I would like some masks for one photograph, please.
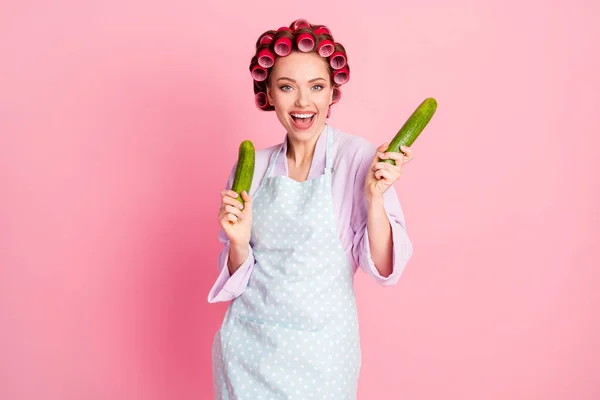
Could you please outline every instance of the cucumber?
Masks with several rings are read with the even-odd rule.
[[[437,101],[433,98],[426,98],[411,115],[391,141],[386,152],[401,152],[400,147],[403,146],[411,146],[429,122],[437,108]],[[390,159],[380,160],[395,165],[395,161]]]
[[[250,192],[250,190],[253,178],[255,165],[255,149],[253,143],[249,140],[245,140],[240,143],[239,149],[238,160],[234,177],[234,181],[231,189],[238,194],[238,199],[244,206],[244,201],[241,195],[242,191]]]

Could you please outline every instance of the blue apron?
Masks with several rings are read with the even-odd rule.
[[[357,313],[353,284],[353,267],[346,256],[339,238],[333,207],[331,181],[333,132],[327,125],[326,169],[322,175],[301,183],[286,176],[270,176],[282,146],[271,157],[267,170],[253,198],[253,218],[251,244],[256,263],[245,291],[230,303],[221,326],[213,341],[213,375],[216,400],[318,399],[355,400],[361,359]]]

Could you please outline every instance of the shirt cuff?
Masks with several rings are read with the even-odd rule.
[[[413,252],[412,244],[408,237],[404,228],[397,222],[392,219],[388,213],[388,218],[390,222],[392,233],[393,248],[392,253],[392,273],[386,277],[382,276],[376,267],[372,259],[370,250],[368,229],[365,225],[362,247],[363,258],[361,256],[361,266],[364,271],[375,279],[375,281],[383,286],[391,286],[397,283],[405,267]]]
[[[208,297],[208,302],[213,303],[230,301],[242,294],[248,283],[254,264],[254,258],[251,246],[249,246],[249,254],[247,258],[237,270],[231,276],[227,265],[229,257],[229,245],[227,244],[221,252],[219,259],[223,261],[219,262],[220,273],[216,281],[210,291]]]

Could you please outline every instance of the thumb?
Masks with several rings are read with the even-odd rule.
[[[389,143],[387,142],[385,142],[378,147],[374,156],[373,163],[376,163],[380,161],[379,157],[379,153],[383,153],[384,152],[388,149],[389,145]]]
[[[377,151],[380,152],[384,152],[388,149],[389,145],[389,143],[387,142],[385,142],[377,148]]]
[[[244,207],[243,212],[248,212],[248,213],[252,211],[252,198],[244,189],[241,194],[244,201]]]

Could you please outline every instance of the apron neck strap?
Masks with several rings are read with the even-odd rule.
[[[265,183],[266,179],[268,179],[270,176],[276,160],[283,147],[283,143],[271,156],[267,170],[262,179],[261,184],[261,185]]]
[[[333,157],[332,153],[333,153],[332,149],[333,145],[333,133],[331,128],[328,124],[327,127],[327,136],[326,159],[326,165],[324,173],[329,175],[332,171],[333,163]]]

